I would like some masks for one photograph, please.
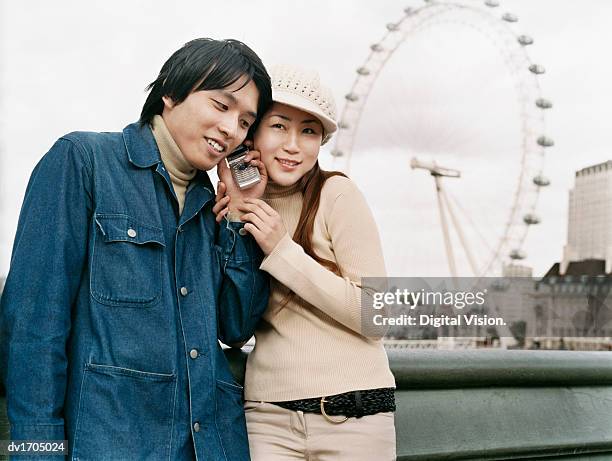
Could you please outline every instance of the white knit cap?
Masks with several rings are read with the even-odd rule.
[[[321,84],[317,71],[304,69],[293,65],[276,65],[269,69],[272,82],[272,98],[274,102],[278,102],[301,110],[317,117],[322,124],[324,130],[322,144],[326,143],[337,129],[336,118],[336,107],[332,92],[325,86]]]

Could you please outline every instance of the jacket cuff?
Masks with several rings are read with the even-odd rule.
[[[217,243],[220,248],[221,256],[224,261],[245,262],[256,261],[258,265],[263,257],[263,253],[254,239],[244,228],[244,222],[234,222],[226,219],[221,222]]]
[[[11,440],[66,440],[64,424],[10,424],[10,434]]]

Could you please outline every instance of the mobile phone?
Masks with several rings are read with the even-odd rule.
[[[233,177],[240,189],[246,189],[259,183],[261,179],[258,168],[245,162],[244,159],[250,149],[242,144],[225,159],[227,165],[230,169]]]

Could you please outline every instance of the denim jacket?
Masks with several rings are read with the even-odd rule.
[[[268,304],[268,277],[258,269],[263,256],[255,241],[236,223],[217,224],[213,215],[214,193],[208,174],[199,171],[187,190],[183,213],[178,217],[178,203],[149,126],[131,124],[120,133],[72,133],[60,138],[35,168],[28,185],[15,238],[10,270],[1,302],[8,414],[12,439],[68,439],[71,459],[159,460],[196,459],[211,461],[249,461],[249,456],[242,402],[242,388],[234,382],[219,343],[245,342]]]

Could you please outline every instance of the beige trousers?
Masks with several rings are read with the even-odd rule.
[[[396,445],[393,413],[381,413],[360,418],[349,418],[346,422],[339,424],[330,423],[323,415],[287,410],[271,403],[247,401],[244,406],[252,461],[283,461],[296,460],[319,461],[394,461],[396,457]],[[335,415],[332,419],[343,419]]]

